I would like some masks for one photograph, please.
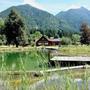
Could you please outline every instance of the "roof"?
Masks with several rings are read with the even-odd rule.
[[[47,40],[46,36],[42,35],[44,36],[41,36],[41,38],[39,38],[36,42],[40,41],[42,38],[46,39],[48,42],[48,38]]]
[[[47,40],[47,41],[56,42],[60,42],[60,39],[59,38],[51,39],[50,39],[43,35],[41,38],[36,41],[37,42],[43,38]]]
[[[77,56],[71,57],[64,57],[60,56],[56,56],[54,57],[50,60],[55,61],[90,61],[90,57],[84,57],[80,56],[82,57]]]
[[[48,39],[49,41],[56,42],[60,42],[60,39],[56,38],[58,39]]]

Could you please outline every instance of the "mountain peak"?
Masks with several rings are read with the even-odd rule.
[[[82,7],[79,8],[82,10],[88,10],[88,9],[82,6]]]
[[[70,9],[67,11],[79,11],[77,10],[82,11],[88,11],[88,9],[82,6],[82,7],[74,9]]]

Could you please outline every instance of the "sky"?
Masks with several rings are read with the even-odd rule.
[[[90,5],[88,4],[90,4],[90,0],[0,0],[0,12],[12,6],[15,6],[25,4],[29,4],[40,9],[47,11],[53,14],[56,14],[61,11],[65,11],[72,8],[72,9],[75,8],[79,8],[83,6],[84,7],[88,9],[90,9]]]

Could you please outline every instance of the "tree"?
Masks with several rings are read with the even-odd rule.
[[[5,44],[6,40],[4,33],[4,21],[1,17],[0,20],[0,45]]]
[[[71,45],[72,43],[72,42],[71,38],[67,37],[62,37],[61,40],[61,44],[64,45]]]
[[[90,44],[90,29],[87,24],[83,23],[81,26],[80,30],[81,32],[81,41],[80,39],[81,43],[82,44]]]
[[[73,34],[72,37],[72,44],[76,45],[80,43],[80,35],[78,34]]]
[[[17,48],[21,39],[22,39],[21,36],[23,32],[22,30],[24,30],[21,28],[24,28],[24,24],[21,18],[16,12],[15,10],[11,10],[11,11],[7,18],[5,22],[5,33],[7,41],[8,46],[9,45],[12,44],[12,43],[16,45]]]
[[[4,21],[1,17],[0,19],[0,34],[3,34],[4,25]]]
[[[0,20],[0,29],[4,27],[4,21],[1,17]]]
[[[31,45],[35,43],[35,41],[39,39],[42,35],[39,31],[36,31],[36,32],[30,35],[30,37]]]
[[[47,35],[49,37],[58,37],[58,31],[56,30],[51,29],[47,29],[46,31],[45,29],[45,35]]]

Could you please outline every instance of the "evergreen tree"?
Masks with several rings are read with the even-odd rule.
[[[81,44],[90,44],[90,29],[87,24],[86,25],[85,23],[81,25],[81,30],[80,28],[81,32]]]
[[[22,38],[21,38],[23,31],[22,27],[23,28],[24,28],[24,24],[20,17],[16,12],[15,10],[11,10],[10,15],[9,13],[8,17],[5,22],[5,33],[7,41],[8,46],[9,45],[12,44],[12,43],[16,45],[17,48],[19,44]]]

